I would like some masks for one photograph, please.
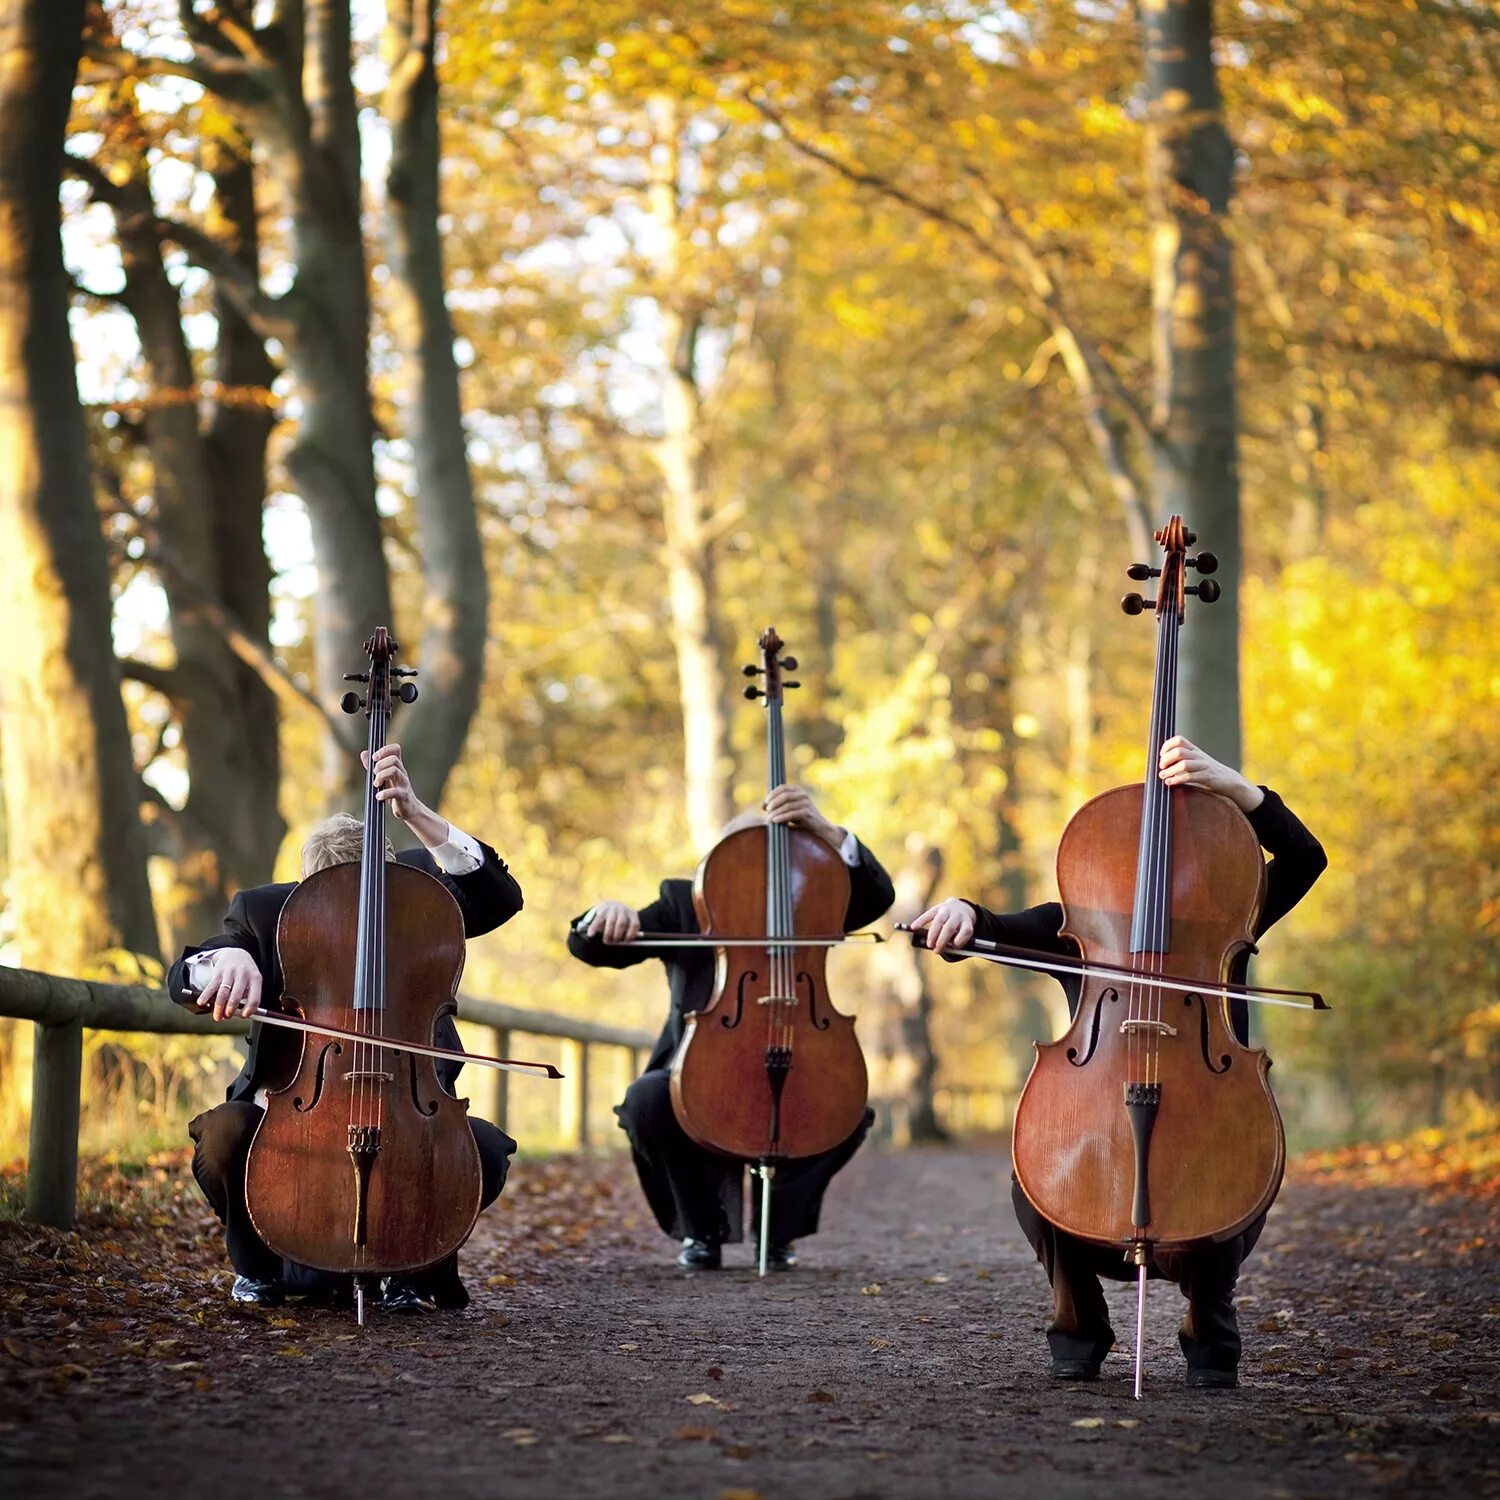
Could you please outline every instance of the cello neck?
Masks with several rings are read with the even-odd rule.
[[[794,935],[790,895],[790,854],[788,825],[780,823],[767,823],[767,936],[788,937]],[[767,701],[768,793],[786,781],[784,725],[782,700],[778,697]]]
[[[365,776],[360,890],[357,923],[353,1005],[356,1011],[382,1011],[386,1008],[385,963],[386,889],[386,841],[384,804],[378,799],[374,773],[375,754],[385,743],[392,701],[390,661],[396,647],[381,627],[369,645],[369,671],[366,701],[368,725],[367,744],[368,764]]]
[[[1169,538],[1158,585],[1157,638],[1151,714],[1148,735],[1130,943],[1131,953],[1166,952],[1170,949],[1170,909],[1172,857],[1172,806],[1170,790],[1161,780],[1158,770],[1162,747],[1176,732],[1178,641],[1182,616],[1183,546],[1173,550],[1171,536],[1182,533],[1180,518],[1175,516],[1158,538]]]

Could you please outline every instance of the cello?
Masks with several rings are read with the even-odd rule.
[[[1011,1148],[1017,1184],[1039,1214],[1070,1235],[1124,1252],[1138,1270],[1135,1396],[1140,1397],[1147,1268],[1155,1249],[1180,1249],[1228,1239],[1266,1212],[1279,1189],[1285,1162],[1284,1128],[1269,1086],[1267,1053],[1239,1042],[1228,1011],[1231,998],[1327,1010],[1317,993],[1230,983],[1232,971],[1251,952],[1267,879],[1259,841],[1245,816],[1229,799],[1199,787],[1167,787],[1156,773],[1163,744],[1175,734],[1178,640],[1189,594],[1212,604],[1221,590],[1210,576],[1188,585],[1188,568],[1208,576],[1218,567],[1211,553],[1187,556],[1197,539],[1176,515],[1155,535],[1164,550],[1160,568],[1133,564],[1131,578],[1160,577],[1155,602],[1131,594],[1122,601],[1126,614],[1139,615],[1154,602],[1157,646],[1144,784],[1116,788],[1088,801],[1067,824],[1057,851],[1057,878],[1063,917],[1059,933],[1079,949],[1079,961],[983,941],[952,953],[1081,979],[1078,1002],[1066,1034],[1037,1048],[1035,1062],[1016,1108]]]
[[[304,1038],[297,1072],[286,1086],[269,1094],[246,1161],[246,1201],[254,1229],[275,1252],[318,1270],[353,1274],[360,1322],[367,1278],[416,1271],[443,1260],[465,1242],[478,1216],[481,1192],[480,1161],[468,1120],[468,1104],[445,1091],[436,1073],[433,1040],[438,1018],[457,1012],[456,990],[466,954],[463,921],[458,905],[440,881],[420,870],[386,860],[385,817],[371,771],[395,703],[416,700],[411,669],[392,666],[398,645],[381,626],[366,644],[367,672],[347,676],[366,685],[365,698],[344,694],[345,712],[366,711],[368,722],[362,860],[333,866],[300,881],[278,918],[277,946],[286,987],[281,1004]]]
[[[702,942],[717,947],[715,985],[707,1006],[686,1017],[684,1035],[671,1065],[670,1094],[675,1115],[688,1137],[707,1149],[754,1162],[761,1181],[759,1269],[766,1274],[772,1180],[777,1162],[819,1154],[840,1144],[857,1128],[867,1106],[868,1074],[851,1018],[834,1009],[827,990],[826,949],[841,940],[850,896],[850,873],[835,849],[806,830],[769,822],[729,831],[703,859],[695,875],[693,896]],[[768,791],[787,780],[782,691],[799,685],[784,678],[783,669],[797,670],[774,627],[760,636],[761,665],[745,667],[746,675],[762,675],[763,684],[746,686],[745,697],[764,700],[767,716]]]

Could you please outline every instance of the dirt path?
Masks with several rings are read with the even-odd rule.
[[[837,1183],[799,1271],[758,1283],[741,1246],[721,1274],[685,1276],[645,1215],[623,1159],[519,1166],[503,1213],[489,1216],[464,1260],[475,1304],[465,1314],[377,1320],[360,1335],[347,1317],[324,1311],[241,1312],[227,1308],[206,1225],[188,1196],[175,1193],[131,1231],[102,1216],[81,1235],[49,1236],[11,1224],[0,1236],[5,1414],[0,1420],[0,1483],[17,1495],[281,1497],[703,1497],[708,1500],[970,1496],[1044,1492],[1054,1500],[1086,1495],[1324,1496],[1359,1491],[1500,1496],[1500,1247],[1492,1237],[1492,1202],[1303,1180],[1288,1186],[1243,1281],[1244,1386],[1232,1393],[1187,1392],[1174,1339],[1181,1298],[1153,1284],[1148,1329],[1148,1400],[1130,1401],[1128,1354],[1114,1354],[1098,1387],[1052,1387],[1045,1372],[1046,1283],[1009,1215],[1003,1153],[953,1150],[860,1157]],[[1111,1293],[1119,1330],[1132,1328],[1128,1288]],[[163,1246],[155,1273],[141,1271],[143,1245]]]

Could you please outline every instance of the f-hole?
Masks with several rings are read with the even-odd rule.
[[[417,1074],[417,1057],[413,1054],[406,1054],[406,1061],[409,1071],[409,1084],[413,1104],[419,1114],[429,1118],[436,1114],[439,1106],[438,1100],[434,1099],[425,1105],[419,1093]]]
[[[1096,997],[1094,1011],[1089,1033],[1087,1048],[1083,1056],[1079,1057],[1076,1047],[1070,1047],[1065,1054],[1069,1062],[1075,1066],[1081,1067],[1088,1063],[1096,1049],[1101,1027],[1102,1007],[1106,1001],[1115,1002],[1120,998],[1116,987],[1107,987]]]
[[[797,975],[797,983],[806,985],[810,1023],[819,1031],[826,1031],[830,1024],[831,1018],[827,1017],[819,1018],[817,1007],[817,994],[815,984],[811,975],[804,971],[799,971]]]
[[[754,971],[747,971],[742,974],[737,989],[734,1015],[722,1017],[722,1025],[727,1029],[734,1029],[740,1022],[744,1013],[746,986],[757,982],[758,974]]]
[[[293,1098],[293,1107],[300,1112],[311,1112],[317,1105],[323,1091],[329,1054],[339,1055],[342,1051],[342,1044],[336,1040],[326,1043],[319,1054],[313,1096],[307,1103],[301,1097]]]
[[[1196,999],[1200,1013],[1200,1043],[1203,1059],[1210,1072],[1219,1076],[1228,1071],[1232,1063],[1232,1056],[1228,1054],[1221,1055],[1217,1067],[1210,1053],[1209,1039],[1210,1035],[1208,1007],[1205,1000],[1195,993],[1189,993],[1184,996],[1184,1004],[1190,1008]]]

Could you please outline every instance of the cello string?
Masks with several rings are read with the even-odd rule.
[[[1144,972],[1148,962],[1147,948],[1151,936],[1147,919],[1155,890],[1157,813],[1155,761],[1159,751],[1159,733],[1165,677],[1164,662],[1165,619],[1158,614],[1150,725],[1148,729],[1147,763],[1144,771],[1140,839],[1144,859],[1138,859],[1137,884],[1133,899],[1132,938],[1141,940],[1131,944],[1130,967],[1137,972]],[[1145,1081],[1146,1051],[1140,1028],[1132,1024],[1128,1033],[1127,1064],[1131,1081]],[[1131,981],[1127,1017],[1131,1024],[1145,1019],[1145,988]]]
[[[1165,970],[1170,942],[1170,916],[1172,881],[1172,823],[1174,811],[1172,790],[1161,779],[1158,768],[1153,780],[1158,799],[1159,817],[1158,833],[1159,885],[1153,918],[1156,928],[1153,945],[1155,955],[1154,972],[1158,976]],[[1166,665],[1158,750],[1174,734],[1180,621],[1176,607],[1170,607],[1166,618]],[[1159,1083],[1162,1034],[1154,1025],[1147,1033],[1149,1064],[1147,1082]],[[1161,1022],[1164,1012],[1164,991],[1154,987],[1149,998],[1152,1021]]]

